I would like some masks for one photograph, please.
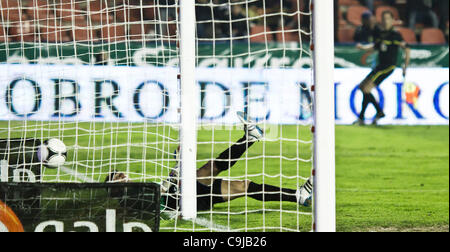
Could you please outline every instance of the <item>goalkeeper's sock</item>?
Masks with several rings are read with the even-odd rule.
[[[215,167],[220,171],[225,171],[236,164],[236,163],[248,149],[250,147],[255,143],[253,142],[248,142],[246,136],[242,138],[228,149],[220,154],[220,155],[214,162]]]
[[[281,188],[269,185],[263,184],[265,185],[258,184],[251,182],[248,187],[247,192],[249,197],[259,201],[280,201],[293,202],[297,202],[296,191],[291,189]]]

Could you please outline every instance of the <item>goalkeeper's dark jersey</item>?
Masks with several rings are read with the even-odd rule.
[[[400,46],[404,41],[400,33],[393,28],[389,30],[376,29],[374,34],[375,40],[375,48],[378,52],[378,66],[386,67],[393,66],[397,65],[399,49]]]
[[[41,141],[38,139],[0,139],[0,161],[2,161],[8,165],[8,180],[9,182],[13,181],[13,176],[19,174],[21,177],[20,181],[29,181],[29,176],[30,174],[34,175],[36,181],[40,181],[41,171],[41,162],[38,156],[38,151],[41,145]],[[32,172],[30,173],[26,173],[27,170]]]

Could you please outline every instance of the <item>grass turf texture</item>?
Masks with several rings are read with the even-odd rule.
[[[339,231],[424,231],[428,230],[439,231],[449,231],[449,126],[417,126],[405,127],[395,126],[373,127],[346,127],[338,126],[336,131],[337,169],[336,175],[337,191],[337,226]]]
[[[336,126],[336,139],[337,231],[414,231],[429,230],[448,231],[449,203],[449,126],[428,127],[424,126],[405,127],[401,126],[369,127]],[[41,138],[58,137],[69,146],[68,166],[96,181],[102,181],[108,172],[113,169],[129,172],[135,181],[143,181],[141,174],[149,176],[167,176],[167,167],[173,166],[173,158],[169,155],[176,147],[177,131],[169,127],[157,127],[153,125],[108,123],[59,123],[9,122],[2,122],[0,128],[9,130],[0,131],[2,138],[13,137],[32,137]],[[258,143],[249,150],[244,159],[228,172],[224,172],[221,176],[237,179],[250,179],[258,183],[263,183],[295,189],[304,181],[295,174],[307,177],[311,169],[311,135],[307,127],[284,126],[279,128],[279,140]],[[311,227],[311,210],[293,203],[261,202],[245,197],[231,202],[217,205],[212,212],[200,212],[199,216],[218,225],[227,226],[236,231],[309,231]],[[203,130],[199,131],[198,166],[215,157],[242,136],[242,130]],[[180,231],[188,230],[209,231],[203,226],[180,220],[161,220],[162,231],[172,231],[174,226]],[[75,177],[53,170],[45,169],[46,181],[66,180],[77,181]],[[305,142],[291,141],[298,138]]]

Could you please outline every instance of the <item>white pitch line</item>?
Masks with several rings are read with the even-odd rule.
[[[61,165],[60,170],[66,173],[75,177],[83,182],[92,183],[97,182],[92,179],[82,174],[81,174],[74,170],[70,168],[63,166],[62,167]]]
[[[229,227],[214,223],[214,222],[205,218],[199,218],[197,217],[193,222],[198,225],[203,226],[217,232],[230,232],[230,231]]]

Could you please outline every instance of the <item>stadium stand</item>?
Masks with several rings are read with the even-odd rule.
[[[148,34],[149,35],[150,34],[151,26],[147,24],[130,24],[128,28],[129,38],[129,39],[134,40],[145,40]]]
[[[31,42],[36,41],[56,41],[60,42],[81,41],[97,42],[102,41],[112,41],[134,40],[141,41],[145,38],[157,38],[156,33],[164,40],[176,36],[175,10],[161,10],[157,8],[154,0],[97,0],[93,1],[37,0],[0,0],[0,18],[4,19],[2,40]],[[441,18],[440,31],[428,30],[427,24],[419,23],[412,29],[406,29],[409,25],[408,1],[396,0],[373,0],[373,6],[377,20],[380,23],[382,11],[388,10],[393,13],[397,22],[397,27],[408,43],[422,43],[426,44],[447,43],[448,37],[448,14],[442,16],[442,11],[437,5],[434,9]],[[284,17],[284,23],[278,16],[270,20],[270,31],[276,31],[265,37],[258,18],[253,18],[250,22],[252,42],[279,41],[309,41],[303,37],[299,38],[298,29],[307,30],[310,26],[309,16],[299,19],[299,15],[291,14]],[[362,24],[361,17],[363,13],[369,11],[368,7],[364,5],[365,1],[355,0],[336,0],[336,34],[337,42],[352,43],[351,36],[355,29]],[[297,5],[305,6],[309,2],[305,0],[284,0],[283,7],[297,9]],[[214,38],[230,38],[229,29],[220,27],[216,24]],[[263,13],[260,1],[254,1],[248,5],[253,14]],[[271,2],[271,6],[266,6],[268,12],[277,14],[280,10]],[[212,36],[211,32],[203,36],[198,36],[207,41]],[[230,16],[225,13],[224,15],[214,14],[215,19]],[[49,27],[44,23],[49,23],[53,19],[58,19],[52,23],[56,27]],[[157,27],[153,24],[156,20],[164,25]],[[240,13],[231,13],[238,19]],[[144,21],[143,25],[135,25]],[[218,3],[220,0],[212,0]],[[119,24],[127,24],[125,27]]]
[[[354,42],[355,28],[351,27],[344,27],[339,29],[338,38],[339,38],[339,42],[344,43],[352,43]]]
[[[260,42],[273,41],[273,39],[271,35],[267,36],[271,31],[268,27],[261,25],[255,25],[251,27],[251,42]]]
[[[362,25],[361,17],[363,13],[368,11],[370,10],[366,7],[358,5],[353,5],[355,6],[350,6],[347,11],[347,19],[351,24],[355,26],[359,26]]]
[[[338,17],[337,22],[338,20],[338,26],[340,27],[344,27],[348,25],[348,24],[345,18],[344,17],[344,10],[343,12],[342,8],[339,8],[337,12]]]
[[[82,8],[81,8],[79,3],[75,3],[71,1],[69,2],[63,2],[57,5],[56,7],[56,11],[57,15],[61,18],[63,22],[72,22],[74,18],[77,22],[78,21],[86,20],[86,16],[83,12]]]
[[[440,29],[434,28],[426,28],[422,30],[421,37],[421,43],[430,45],[433,44],[445,44],[446,42],[444,34]]]
[[[115,12],[115,16],[117,21],[121,22],[140,21],[142,18],[140,9],[132,7],[133,6],[127,6],[121,5]]]
[[[9,37],[5,36],[6,35],[5,28],[1,26],[0,27],[0,42],[6,42],[8,38]]]
[[[397,27],[397,29],[400,33],[405,41],[409,44],[416,44],[418,42],[417,39],[416,35],[414,31],[406,27]]]
[[[20,21],[22,17],[21,6],[20,6],[18,1],[6,0],[1,0],[0,2],[1,6],[0,7],[1,9],[0,14],[0,18],[2,18],[2,20],[6,20],[11,22],[15,22]]]
[[[276,40],[279,42],[284,42],[282,41],[289,42],[299,42],[300,40],[299,34],[297,30],[290,30],[287,29],[283,30],[277,31],[276,36]]]
[[[68,29],[66,29],[62,26],[61,26],[59,22],[53,14],[50,14],[45,21],[41,21],[40,24],[40,37],[42,42],[48,42],[52,43],[57,42],[61,43],[62,42],[67,42],[71,41],[71,38],[68,33]]]
[[[124,41],[126,38],[126,34],[125,25],[121,24],[111,24],[113,25],[108,25],[102,26],[101,30],[100,31],[100,38],[102,41],[109,42],[113,42]]]
[[[400,15],[398,10],[397,9],[397,8],[390,6],[380,6],[376,8],[376,13],[375,13],[377,21],[377,22],[381,22],[382,18],[382,14],[386,11],[390,11],[394,16],[395,21],[396,20],[400,20]]]
[[[22,20],[24,21],[17,22],[11,25],[10,24],[9,33],[9,39],[10,41],[19,42],[34,42],[36,37],[38,33],[36,33],[36,26],[35,22],[28,20]]]
[[[35,1],[30,1],[26,4],[24,8],[27,15],[29,19],[39,21],[45,21],[50,18],[50,15],[54,13],[52,8],[46,0],[37,0]]]
[[[79,20],[75,21],[75,28],[72,35],[73,36],[73,40],[80,42],[97,42],[98,40],[98,33],[96,29],[92,28],[92,26],[88,26],[88,23],[84,20]]]
[[[339,0],[338,2],[339,6],[348,6],[346,7],[351,6],[360,5],[360,2],[357,0]]]
[[[449,33],[449,29],[450,25],[449,24],[449,20],[448,22],[447,20],[446,25],[444,29],[445,29],[445,35],[448,43]]]
[[[439,25],[442,27],[440,31],[433,30],[429,30],[431,27],[421,22],[417,23],[414,29],[408,28],[409,13],[408,10],[409,3],[406,1],[391,1],[375,0],[374,3],[375,15],[378,23],[381,20],[382,13],[387,10],[392,12],[396,21],[396,27],[407,42],[413,44],[417,43],[432,44],[443,44],[448,43],[448,25],[444,25],[449,22],[445,14],[442,22],[446,23]],[[338,16],[336,20],[339,24],[336,30],[338,42],[343,43],[351,43],[348,37],[352,27],[355,28],[361,25],[361,15],[369,9],[361,3],[365,1],[349,0],[338,0],[337,12]],[[441,12],[438,7],[434,8],[437,12]],[[390,5],[389,2],[394,2],[394,5]],[[422,30],[426,30],[425,34],[423,34]]]
[[[87,8],[91,14],[90,15],[90,21],[94,23],[105,24],[109,24],[113,22],[113,18],[114,14],[111,10],[112,10],[111,6],[106,5],[108,4],[104,4],[108,2],[100,1],[92,1],[88,4]]]

